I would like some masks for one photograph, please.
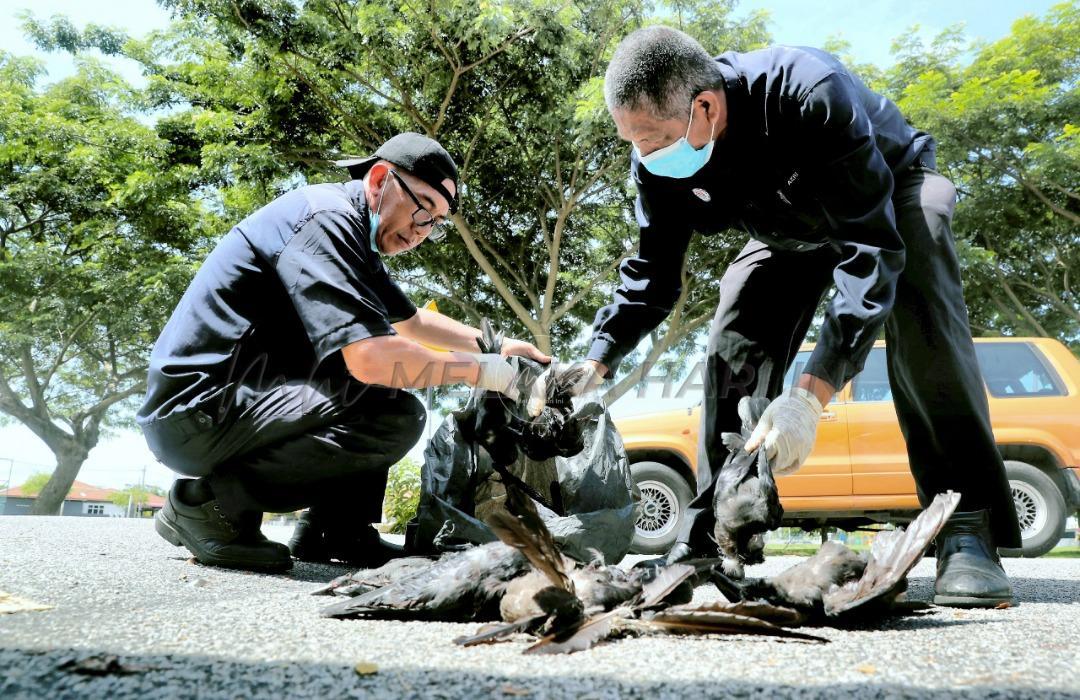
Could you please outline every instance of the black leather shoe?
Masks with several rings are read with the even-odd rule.
[[[306,562],[327,563],[331,561],[323,536],[323,529],[317,524],[317,518],[313,519],[310,510],[305,510],[300,516],[288,544],[288,548],[293,558]]]
[[[328,563],[335,560],[360,568],[377,568],[391,560],[406,555],[403,548],[383,540],[376,529],[368,523],[360,525],[337,517],[327,517],[317,509],[310,509],[302,513],[289,543],[289,550],[296,559],[309,562]]]
[[[937,572],[934,603],[938,605],[957,607],[992,607],[1012,601],[1012,587],[1002,567],[994,546],[989,524],[989,510],[954,513],[936,539]]]
[[[292,564],[288,548],[281,544],[268,540],[262,535],[257,518],[250,522],[227,515],[215,499],[198,506],[188,505],[179,500],[175,487],[170,491],[164,507],[155,517],[155,530],[172,545],[186,547],[201,564],[264,572],[279,572],[291,568]]]

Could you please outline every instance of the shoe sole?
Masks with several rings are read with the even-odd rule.
[[[1005,603],[1012,604],[1012,597],[985,597],[963,596],[935,595],[933,601],[935,605],[948,607],[967,608],[993,608]]]
[[[280,564],[268,565],[261,565],[256,563],[234,560],[228,558],[203,555],[197,554],[198,549],[189,543],[184,532],[163,518],[159,514],[154,520],[155,530],[160,536],[172,545],[186,548],[199,563],[224,568],[237,569],[269,573],[279,573],[292,568],[292,560],[288,559]]]

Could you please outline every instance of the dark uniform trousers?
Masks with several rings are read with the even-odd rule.
[[[927,167],[915,166],[897,175],[893,200],[897,226],[906,248],[906,264],[897,284],[894,308],[885,323],[888,375],[896,410],[921,503],[925,506],[934,495],[951,489],[962,494],[959,511],[990,509],[997,546],[1019,547],[1019,531],[1006,474],[991,431],[987,400],[971,337],[955,246],[950,226],[957,193],[949,180]],[[679,540],[703,548],[713,527],[712,508],[714,479],[727,455],[720,433],[740,430],[736,404],[745,395],[776,397],[782,392],[784,373],[793,361],[819,303],[832,281],[832,271],[839,261],[838,253],[828,246],[809,252],[784,252],[752,239],[727,269],[720,283],[720,302],[711,326],[707,352],[697,474],[698,495],[687,510]]]
[[[154,454],[171,469],[190,477],[207,477],[215,498],[228,513],[285,512],[312,506],[332,507],[370,524],[380,520],[388,469],[408,452],[421,436],[427,413],[419,399],[406,391],[362,384],[347,376],[339,379],[289,381],[263,390],[246,385],[224,394],[225,406],[213,402],[210,408],[223,417],[217,420],[204,411],[152,421],[142,427]]]

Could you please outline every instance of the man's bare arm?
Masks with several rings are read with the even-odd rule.
[[[480,364],[474,356],[463,352],[443,352],[431,350],[405,337],[390,335],[369,338],[351,343],[342,349],[346,366],[353,377],[362,382],[396,388],[414,388],[463,383],[475,386],[479,378]]]
[[[403,337],[416,342],[453,351],[478,352],[479,348],[476,341],[481,337],[480,331],[445,315],[421,308],[409,319],[393,324],[396,331]]]

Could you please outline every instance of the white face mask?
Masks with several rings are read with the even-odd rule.
[[[692,105],[686,134],[676,141],[647,155],[642,155],[635,143],[633,147],[638,156],[640,163],[651,173],[658,176],[682,179],[690,177],[699,171],[709,160],[713,151],[714,143],[713,126],[710,127],[710,137],[706,145],[697,150],[687,141],[692,124],[694,110]]]

